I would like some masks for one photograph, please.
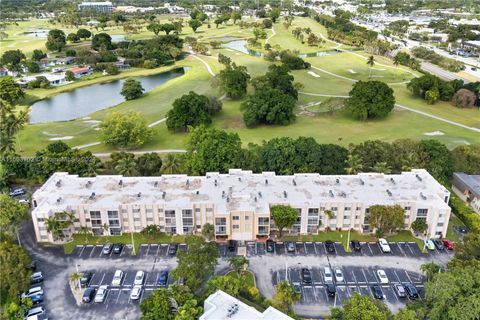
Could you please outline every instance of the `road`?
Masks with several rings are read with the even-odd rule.
[[[469,83],[470,81],[462,77],[456,75],[437,66],[427,62],[421,62],[421,68],[426,71],[441,78],[441,79],[449,81],[457,79],[464,81],[465,83]]]

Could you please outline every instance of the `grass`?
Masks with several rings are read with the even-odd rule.
[[[73,240],[65,244],[64,245],[64,252],[68,254],[72,253],[74,249],[77,245],[101,245],[109,243],[116,243],[131,244],[131,233],[125,233],[118,236],[94,236],[90,234],[85,236],[86,235],[74,234],[73,236]],[[172,241],[172,237],[170,235],[162,234],[156,236],[152,236],[146,235],[139,233],[134,233],[133,237],[135,245],[135,253],[137,252],[141,244],[157,243],[169,243]]]
[[[413,235],[411,231],[407,230],[403,230],[394,235],[388,236],[386,238],[387,241],[398,242],[416,242],[421,250],[423,247],[423,242],[421,239],[417,238]]]
[[[233,271],[231,271],[227,273],[226,276],[241,280],[241,283],[249,287],[256,287],[255,282],[254,275],[252,272],[248,271],[243,272],[241,276],[238,275],[237,272]]]
[[[454,231],[453,233],[453,228],[454,226],[459,227],[463,225],[462,221],[452,213],[450,216],[450,218],[447,231],[446,238],[455,242],[457,242],[460,240],[459,239]]]

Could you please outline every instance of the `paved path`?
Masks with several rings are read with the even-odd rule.
[[[208,63],[204,60],[193,53],[191,51],[191,56],[196,59],[202,62],[205,66],[208,72],[214,77],[217,75],[213,72],[213,71]]]
[[[160,149],[159,150],[155,150],[135,151],[128,151],[128,153],[131,153],[137,155],[142,155],[148,153],[183,153],[187,152],[187,150],[181,149]],[[104,157],[108,157],[114,152],[107,152],[103,153],[93,153],[94,156],[101,157],[106,158]]]
[[[269,42],[270,39],[276,35],[276,33],[274,29],[273,24],[271,29],[272,33],[265,41],[265,44]]]
[[[435,75],[444,80],[450,81],[456,79],[464,81],[465,83],[469,83],[470,81],[453,73],[443,69],[443,68],[427,62],[421,62],[421,68],[430,73]]]

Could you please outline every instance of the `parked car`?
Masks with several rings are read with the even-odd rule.
[[[327,283],[326,286],[327,295],[331,297],[334,297],[336,293],[336,288],[335,284],[331,283]]]
[[[108,291],[108,287],[107,285],[103,285],[99,287],[95,295],[94,300],[95,303],[103,303],[107,295]]]
[[[435,248],[434,244],[432,240],[424,240],[424,246],[429,250],[435,250]]]
[[[165,286],[167,285],[168,277],[168,271],[165,270],[160,272],[157,282],[157,284],[161,286]]]
[[[329,267],[325,267],[324,270],[324,277],[325,283],[333,283],[333,275],[331,269]]]
[[[295,243],[291,241],[287,241],[286,244],[286,246],[287,252],[294,253],[295,251]]]
[[[378,241],[379,246],[383,253],[390,253],[391,251],[391,249],[386,239],[382,238],[381,237]]]
[[[90,282],[93,275],[93,273],[89,271],[84,271],[80,279],[80,283],[82,287],[87,287]]]
[[[140,298],[142,291],[142,286],[140,285],[135,285],[132,289],[130,295],[130,299],[132,300],[136,300],[140,299]]]
[[[448,250],[453,250],[454,248],[454,242],[450,240],[446,239],[444,239],[443,242],[444,247]]]
[[[96,295],[96,289],[93,287],[89,287],[84,291],[82,299],[83,304],[84,303],[89,303],[94,300],[94,299]]]
[[[35,284],[42,283],[44,279],[41,271],[32,273],[30,282],[32,285]]]
[[[460,232],[465,234],[468,233],[468,229],[465,225],[461,225],[458,229]]]
[[[406,293],[405,289],[402,284],[397,283],[393,285],[394,290],[399,298],[404,298],[406,297]]]
[[[377,274],[381,284],[388,284],[389,282],[388,278],[384,270],[379,269],[378,271],[377,269]]]
[[[142,271],[137,271],[134,281],[134,285],[143,285],[145,276],[145,273]]]
[[[228,248],[229,252],[234,252],[236,251],[237,243],[235,240],[228,240]]]
[[[361,251],[361,245],[359,241],[353,240],[355,241],[351,241],[351,246],[352,250],[357,251]]]
[[[174,243],[171,243],[169,246],[168,250],[168,254],[171,255],[176,255],[176,253],[178,249],[178,244]]]
[[[275,241],[274,241],[270,239],[269,238],[266,242],[266,251],[270,253],[273,253],[275,250]]]
[[[333,241],[327,240],[325,243],[326,251],[330,253],[334,253],[335,252],[335,248],[334,243]]]
[[[410,299],[414,300],[419,298],[418,290],[417,289],[414,285],[410,283],[406,283],[405,285],[404,283],[404,287],[407,294]]]
[[[121,285],[124,274],[123,271],[119,270],[116,270],[112,281],[112,286],[117,286]]]
[[[437,250],[445,250],[445,248],[442,241],[437,239],[435,240],[433,240],[433,242]]]
[[[116,254],[120,254],[124,246],[123,244],[119,243],[113,245],[113,253]]]
[[[43,306],[36,306],[38,307],[34,307],[28,310],[26,316],[29,317],[33,317],[33,316],[45,314],[45,307]]]
[[[344,280],[344,278],[343,273],[341,269],[338,268],[334,271],[336,282],[343,282]]]
[[[29,297],[32,302],[32,304],[36,304],[43,303],[43,299],[44,297],[43,293],[41,294],[35,294]]]
[[[296,284],[293,285],[293,290],[298,294],[302,295],[302,290],[300,285]]]
[[[37,287],[32,287],[28,290],[25,292],[21,294],[21,298],[28,298],[35,295],[42,295],[43,297],[43,290],[41,286],[35,286]]]
[[[378,285],[373,285],[371,288],[374,298],[379,299],[383,299],[384,297],[383,292],[380,286]]]
[[[10,193],[8,194],[12,197],[18,196],[26,194],[26,193],[25,189],[21,188],[14,188],[16,189],[12,189]]]
[[[103,255],[109,255],[111,253],[113,246],[111,243],[107,243],[109,244],[105,244],[102,251]]]
[[[311,284],[312,282],[311,274],[309,269],[307,268],[302,268],[301,270],[301,274],[302,282],[305,284]]]

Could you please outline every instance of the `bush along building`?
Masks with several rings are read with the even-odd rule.
[[[94,235],[119,235],[123,233],[140,232],[148,225],[158,225],[161,231],[170,234],[190,234],[200,232],[203,225],[207,223],[214,225],[216,239],[254,240],[269,237],[271,231],[277,229],[269,211],[271,206],[279,204],[289,205],[298,211],[298,219],[289,232],[295,234],[313,234],[327,229],[354,230],[367,233],[372,231],[368,223],[369,207],[375,205],[400,205],[404,210],[404,227],[409,228],[416,219],[424,219],[428,225],[427,237],[438,238],[446,235],[450,213],[448,202],[451,193],[433,178],[426,170],[418,169],[399,174],[361,173],[354,175],[329,175],[309,174],[277,175],[273,172],[254,173],[232,168],[227,174],[212,172],[204,176],[166,175],[155,177],[136,177],[110,176],[80,177],[59,172],[52,175],[43,186],[34,193],[32,216],[37,240],[43,242],[54,242],[65,241],[85,227]],[[46,219],[57,219],[60,230],[47,232]]]

